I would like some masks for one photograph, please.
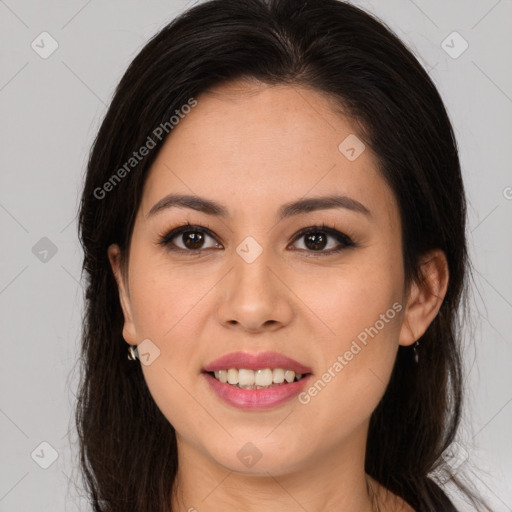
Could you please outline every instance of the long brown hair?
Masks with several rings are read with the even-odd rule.
[[[436,468],[450,469],[443,454],[453,441],[461,416],[462,384],[457,313],[464,295],[467,265],[465,232],[466,208],[456,141],[444,105],[431,79],[413,55],[384,24],[358,8],[335,0],[212,0],[193,7],[162,29],[137,55],[120,81],[91,151],[79,214],[80,238],[83,247],[86,290],[81,359],[82,370],[76,416],[80,447],[80,464],[93,509],[97,512],[170,512],[170,494],[179,466],[174,429],[156,406],[145,383],[140,365],[127,361],[127,345],[122,336],[123,317],[115,281],[107,257],[107,246],[116,242],[126,256],[145,178],[165,138],[155,136],[155,128],[167,121],[176,110],[211,87],[239,78],[250,78],[269,84],[303,85],[325,93],[363,127],[364,141],[377,154],[381,172],[397,197],[403,226],[403,260],[407,280],[418,279],[419,258],[428,250],[440,247],[446,254],[451,282],[439,313],[419,342],[419,362],[415,365],[412,349],[401,346],[387,391],[372,416],[367,445],[366,472],[419,511],[454,510],[440,487],[428,475]],[[150,137],[156,148],[118,180],[111,178]]]

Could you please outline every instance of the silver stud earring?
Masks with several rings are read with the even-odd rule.
[[[137,354],[136,350],[137,346],[135,345],[130,345],[128,349],[128,356],[127,356],[129,360],[134,361],[137,359]]]

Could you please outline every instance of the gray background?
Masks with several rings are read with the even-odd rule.
[[[75,367],[78,352],[82,302],[80,279],[81,253],[76,234],[76,212],[88,151],[116,85],[127,65],[151,35],[193,2],[177,1],[70,1],[0,0],[0,139],[2,143],[0,202],[1,249],[0,282],[1,353],[0,364],[0,440],[2,448],[0,467],[0,512],[88,510],[79,483],[72,412],[78,373]],[[457,456],[461,469],[473,471],[472,480],[497,511],[512,511],[512,343],[511,221],[512,205],[511,145],[512,73],[511,69],[512,7],[511,0],[451,1],[394,0],[385,2],[359,1],[355,3],[380,16],[413,49],[433,78],[446,103],[458,138],[469,202],[469,240],[474,269],[471,322],[466,324],[469,341],[465,353],[469,390],[468,404]],[[59,47],[45,60],[30,46],[34,40],[39,52],[51,50],[51,40],[41,32],[49,32]],[[455,58],[464,47],[464,40],[470,46]],[[462,37],[450,36],[454,30]]]

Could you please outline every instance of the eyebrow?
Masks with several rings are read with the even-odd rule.
[[[371,216],[370,210],[360,202],[347,196],[339,195],[331,195],[327,196],[317,197],[302,199],[284,204],[279,208],[277,216],[278,221],[297,215],[319,210],[341,208],[366,215]],[[210,215],[226,218],[230,217],[228,210],[223,206],[211,200],[197,196],[189,195],[178,195],[170,194],[158,201],[150,210],[147,216],[148,218],[163,210],[174,207],[181,208],[189,208]]]

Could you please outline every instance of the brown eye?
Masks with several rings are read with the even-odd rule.
[[[305,243],[304,244],[308,249],[315,250],[319,250],[324,249],[327,244],[328,238],[324,233],[318,232],[320,233],[311,233],[304,236]]]
[[[332,228],[325,226],[316,226],[314,227],[307,228],[298,233],[295,239],[295,244],[299,246],[298,249],[310,252],[316,252],[328,254],[340,251],[346,248],[355,246],[355,243],[346,235]]]
[[[186,248],[191,249],[200,249],[204,243],[205,237],[203,233],[191,231],[188,231],[181,234],[181,240]]]
[[[159,243],[167,247],[171,250],[193,251],[197,251],[214,248],[220,248],[221,246],[206,229],[196,226],[185,225],[178,228],[174,229],[164,236]]]

